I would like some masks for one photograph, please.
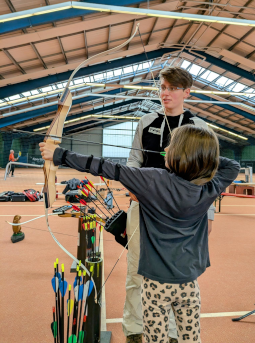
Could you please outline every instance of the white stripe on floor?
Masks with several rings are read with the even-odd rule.
[[[242,316],[246,314],[251,311],[242,311],[238,312],[230,312],[212,313],[206,313],[201,314],[201,318],[209,318],[226,317],[238,317]],[[106,323],[108,324],[117,323],[121,323],[123,322],[123,318],[115,318],[111,319],[106,319]],[[254,314],[251,315],[255,315],[255,312]]]

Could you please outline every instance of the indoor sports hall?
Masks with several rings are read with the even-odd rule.
[[[229,1],[115,0],[73,1],[45,0],[0,0],[0,302],[0,343],[154,343],[254,343],[255,321],[255,95],[255,1]]]

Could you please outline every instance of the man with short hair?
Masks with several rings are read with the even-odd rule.
[[[188,110],[184,110],[184,100],[188,98],[190,94],[190,89],[193,83],[192,75],[187,71],[178,67],[167,67],[160,71],[160,97],[164,108],[156,112],[144,115],[140,120],[137,127],[132,146],[134,148],[163,152],[165,147],[169,144],[169,140],[171,136],[171,131],[175,128],[187,124],[195,124],[193,125],[207,128],[207,124],[201,119],[196,117]],[[142,343],[143,321],[142,314],[141,293],[142,275],[137,275],[140,251],[140,242],[139,219],[139,203],[134,195],[130,194],[132,202],[127,214],[127,235],[129,240],[127,260],[126,299],[123,314],[123,331],[126,337],[126,343]],[[160,154],[144,152],[137,150],[131,150],[127,164],[130,167],[142,168],[147,167],[160,168],[165,169],[165,164],[164,157]],[[178,343],[178,339],[174,314],[171,308],[169,327],[169,343]],[[208,212],[208,228],[210,233],[214,216],[214,206],[212,206]],[[150,328],[153,331],[153,322]]]
[[[10,150],[9,161],[10,162],[14,162],[18,160],[18,158],[15,159],[14,156],[14,150]],[[11,164],[11,168],[10,172],[12,172],[12,175],[10,176],[14,177],[15,164],[14,166],[14,164]]]

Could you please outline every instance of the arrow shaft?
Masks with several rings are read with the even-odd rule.
[[[112,211],[114,213],[111,213],[108,209],[106,205],[105,207],[105,203],[103,203],[99,200],[98,196],[97,199],[103,207],[106,211],[107,209],[107,211],[111,216],[115,213]],[[92,190],[90,190],[92,194],[92,195],[96,196],[95,193],[92,192]],[[103,200],[104,202],[104,200],[100,194],[99,193],[100,196]],[[91,200],[93,201],[92,198]]]
[[[67,319],[67,343],[68,343],[69,332],[70,318],[69,311],[70,301],[71,295],[71,291],[69,290],[68,300],[67,311],[68,318]]]
[[[105,204],[104,199],[100,193],[100,192],[97,191],[95,187],[92,186],[98,196],[100,196],[100,197],[103,201],[104,205]],[[114,212],[111,208],[112,213],[110,213],[107,207],[107,205],[105,208],[111,215],[115,213]],[[102,204],[99,200],[97,196],[98,201]],[[93,195],[94,195],[92,191],[91,191]],[[87,178],[86,179],[89,181]],[[91,186],[91,183],[90,184]]]

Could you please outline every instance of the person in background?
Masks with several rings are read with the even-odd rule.
[[[199,127],[208,128],[206,122],[192,114],[189,110],[184,109],[184,100],[188,98],[193,81],[192,75],[187,71],[178,67],[168,67],[161,70],[160,74],[159,93],[163,107],[158,111],[144,115],[140,120],[137,127],[133,142],[132,147],[139,150],[131,150],[127,164],[128,167],[143,168],[151,167],[166,169],[163,155],[139,151],[141,149],[163,152],[169,141],[171,134],[170,130],[189,124]],[[141,293],[142,277],[137,273],[139,260],[140,242],[140,230],[135,230],[139,222],[139,203],[136,197],[131,193],[130,194],[132,201],[127,213],[127,225],[126,230],[128,238],[133,237],[129,245],[127,259],[126,296],[123,314],[123,331],[126,337],[126,343],[142,343],[142,312]],[[173,312],[171,309],[169,324],[169,343],[177,343],[177,330]],[[212,205],[208,212],[208,235],[211,231],[214,218],[214,206]]]
[[[18,158],[15,158],[14,155],[14,150],[10,150],[9,161],[10,162],[14,162],[18,160]],[[14,176],[15,165],[14,164],[11,164],[11,169],[8,175],[9,175],[11,171],[12,174],[11,175],[13,178]]]

